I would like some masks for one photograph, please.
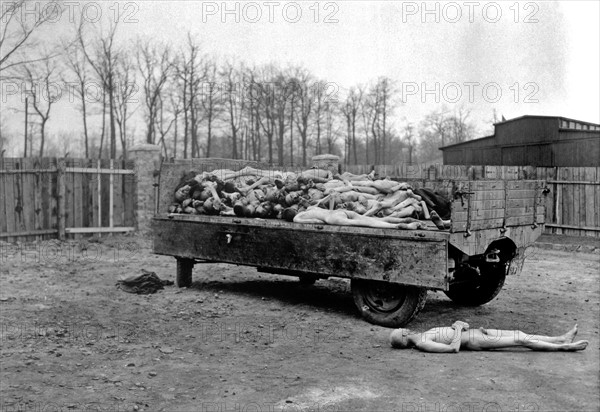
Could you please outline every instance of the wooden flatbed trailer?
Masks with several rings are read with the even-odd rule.
[[[372,323],[384,326],[396,327],[408,324],[424,306],[428,289],[444,291],[455,303],[474,306],[489,302],[499,293],[508,274],[518,274],[521,270],[527,248],[541,235],[544,222],[544,182],[532,180],[406,180],[415,187],[430,187],[452,198],[452,226],[450,230],[400,230],[293,223],[272,219],[258,219],[165,213],[173,200],[174,189],[185,174],[191,171],[202,172],[205,162],[189,160],[162,164],[160,179],[158,212],[153,220],[153,251],[157,254],[173,256],[177,259],[176,283],[181,288],[192,284],[192,270],[196,262],[221,262],[255,267],[261,272],[297,276],[302,282],[311,283],[320,278],[336,277],[349,278],[355,303],[363,318]]]

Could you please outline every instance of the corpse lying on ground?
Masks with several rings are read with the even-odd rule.
[[[457,353],[460,349],[477,350],[488,350],[518,347],[522,347],[537,351],[577,351],[584,350],[589,342],[585,340],[573,342],[577,332],[577,325],[563,335],[557,336],[548,336],[528,334],[518,330],[478,329],[470,329],[468,323],[457,321],[450,327],[436,327],[421,333],[415,332],[408,329],[395,329],[390,336],[391,347],[404,349],[414,347],[424,352],[443,353]]]

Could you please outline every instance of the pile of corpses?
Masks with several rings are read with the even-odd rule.
[[[219,170],[197,174],[193,173],[185,177],[175,190],[174,202],[169,208],[170,213],[200,214],[269,219],[273,218],[300,223],[318,223],[386,228],[420,229],[435,228],[442,230],[450,228],[450,202],[443,196],[428,189],[414,189],[408,184],[387,179],[375,179],[374,175],[334,174],[324,169],[312,169],[297,173],[245,168],[239,171]]]

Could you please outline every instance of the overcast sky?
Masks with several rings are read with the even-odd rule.
[[[123,42],[139,35],[170,43],[177,49],[182,46],[188,29],[199,39],[205,52],[217,55],[223,59],[238,59],[250,64],[274,63],[303,65],[319,77],[331,82],[333,92],[339,85],[341,95],[348,86],[369,82],[380,76],[388,76],[396,82],[399,98],[405,102],[396,110],[396,123],[401,124],[404,118],[415,123],[427,113],[444,105],[450,109],[462,105],[470,110],[481,131],[491,118],[493,109],[508,118],[529,114],[556,115],[600,123],[600,59],[599,2],[482,2],[426,3],[427,11],[421,2],[374,2],[368,1],[227,3],[228,15],[221,2],[169,1],[140,1],[120,4],[122,12],[119,30]],[[76,113],[62,101],[49,125],[50,131],[77,130],[79,122]],[[69,19],[66,11],[61,21],[45,29],[48,40],[65,32]],[[112,17],[116,3],[102,2],[103,17]],[[89,18],[93,20],[95,9],[88,7]]]

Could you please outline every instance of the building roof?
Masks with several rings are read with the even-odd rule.
[[[596,126],[600,126],[600,124],[585,121],[568,118],[561,116],[555,116],[533,115],[524,115],[518,117],[506,120],[500,122],[494,123],[494,126],[511,122],[527,118],[537,118],[546,119],[553,118],[558,119],[575,122],[592,125]]]
[[[515,121],[525,119],[556,119],[563,120],[569,122],[575,122],[592,126],[600,127],[600,124],[578,120],[573,119],[560,116],[554,116],[532,115],[525,115],[514,118],[495,123],[494,122],[494,127]],[[449,148],[451,148],[480,141],[487,139],[495,139],[495,134],[493,135],[484,137],[470,140],[441,147],[439,147],[439,150],[443,150]]]
[[[466,141],[440,147],[439,150],[443,150],[444,149],[462,145],[469,144],[487,139],[491,139],[495,138],[495,135],[490,135],[492,136],[487,136],[485,137],[468,140]]]

